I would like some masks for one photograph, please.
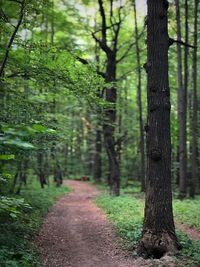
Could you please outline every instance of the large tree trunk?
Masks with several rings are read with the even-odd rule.
[[[142,238],[138,246],[138,252],[144,257],[150,257],[159,258],[166,254],[174,254],[178,248],[178,244],[175,232],[175,228],[173,219],[172,204],[171,179],[171,152],[170,129],[170,96],[168,76],[168,40],[167,17],[168,1],[148,0],[148,19],[147,34],[148,56],[148,60],[146,65],[146,69],[148,74],[148,86],[147,90],[148,104],[147,139],[147,174],[146,187],[145,210],[145,214]]]
[[[197,37],[198,29],[197,27],[198,23],[198,10],[199,0],[195,0],[195,7],[194,14],[195,12],[194,29],[194,43],[193,62],[193,92],[192,107],[193,105],[192,112],[192,156],[191,160],[192,168],[192,176],[190,188],[190,197],[194,197],[195,195],[195,188],[197,188],[197,192],[199,188],[198,173],[197,150],[197,130],[198,132],[197,125],[197,108],[198,110],[197,103],[197,47],[198,35]]]
[[[138,86],[137,84],[138,92],[138,100],[139,118],[140,138],[140,154],[141,158],[140,165],[141,185],[141,191],[145,191],[145,150],[144,131],[144,126],[142,112],[142,105],[141,86],[142,86],[141,81],[141,63],[140,58],[139,39],[138,29],[137,18],[136,7],[135,0],[133,0],[134,13],[135,27],[136,48],[136,50],[137,68],[138,78]]]

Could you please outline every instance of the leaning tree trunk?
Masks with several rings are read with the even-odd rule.
[[[171,152],[170,129],[170,96],[168,76],[168,52],[169,42],[167,24],[167,16],[168,2],[164,0],[148,0],[148,18],[147,35],[148,57],[146,65],[146,70],[148,74],[148,82],[147,91],[148,105],[147,138],[147,177],[146,184],[145,215],[142,237],[138,246],[138,252],[144,257],[150,257],[159,258],[168,253],[175,253],[179,247],[175,233],[175,228],[173,219],[172,204],[171,177]]]

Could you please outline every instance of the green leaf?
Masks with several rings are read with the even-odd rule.
[[[15,155],[13,154],[3,154],[5,155],[0,155],[0,160],[10,160],[15,158]]]
[[[23,141],[19,139],[9,139],[11,140],[7,140],[3,142],[4,144],[8,145],[12,145],[16,146],[20,148],[27,149],[33,149],[36,147],[30,143]]]

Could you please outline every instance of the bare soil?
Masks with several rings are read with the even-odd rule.
[[[119,238],[116,235],[112,226],[108,221],[105,214],[91,201],[100,193],[95,186],[82,181],[65,181],[65,184],[72,189],[71,193],[59,199],[45,218],[41,231],[36,238],[36,242],[39,249],[40,257],[42,263],[44,267],[137,267],[150,266],[147,261],[140,259],[134,259],[130,253],[126,251],[121,247]]]
[[[190,227],[188,225],[182,224],[176,224],[177,229],[178,229],[185,233],[189,238],[193,240],[200,241],[200,230],[196,228]]]

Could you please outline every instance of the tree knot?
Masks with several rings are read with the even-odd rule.
[[[152,148],[149,155],[152,160],[157,161],[161,160],[162,156],[161,149],[157,147],[158,148]]]

